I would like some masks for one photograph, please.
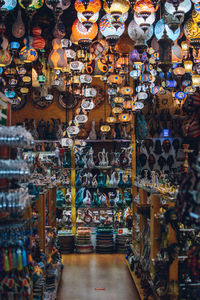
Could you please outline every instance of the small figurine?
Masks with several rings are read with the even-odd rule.
[[[95,120],[92,120],[91,125],[91,129],[89,135],[89,139],[94,140],[98,139],[97,138],[97,134],[95,128]]]

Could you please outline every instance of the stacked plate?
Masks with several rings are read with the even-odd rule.
[[[61,254],[66,254],[73,253],[74,251],[75,246],[74,243],[74,235],[72,234],[63,235],[65,234],[59,234],[59,243],[60,249],[59,249]]]
[[[93,252],[93,246],[91,242],[91,228],[83,227],[78,227],[77,231],[76,244],[76,249],[77,253],[89,253]]]
[[[101,254],[113,253],[114,251],[114,247],[113,232],[113,228],[111,227],[98,227],[96,234],[96,253],[103,253]]]
[[[132,241],[132,235],[130,234],[117,234],[116,237],[116,252],[121,253],[126,253],[126,244],[129,244],[127,243]]]

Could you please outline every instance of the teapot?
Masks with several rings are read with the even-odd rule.
[[[98,155],[99,162],[99,166],[108,166],[109,163],[108,158],[108,152],[105,151],[105,148],[103,148],[102,152],[99,152]]]

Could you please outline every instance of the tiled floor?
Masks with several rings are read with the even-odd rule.
[[[125,262],[125,255],[117,254],[72,254],[68,255],[64,255],[63,258],[64,268],[58,296],[58,300],[139,300],[139,297],[137,293]]]

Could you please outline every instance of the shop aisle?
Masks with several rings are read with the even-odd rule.
[[[58,300],[139,300],[139,297],[133,283],[125,262],[125,254],[81,254],[71,254],[69,255],[63,255],[63,261],[64,267],[58,296]],[[98,288],[105,288],[105,290],[98,290]]]

